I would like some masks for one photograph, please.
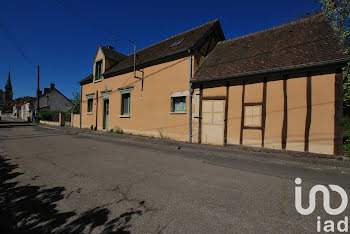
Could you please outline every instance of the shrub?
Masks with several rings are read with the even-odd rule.
[[[350,155],[350,138],[348,139],[347,139],[345,143],[343,145],[344,156],[345,156],[349,157]]]
[[[118,134],[123,134],[123,130],[122,129],[118,127],[114,127],[113,131]]]
[[[60,111],[52,110],[54,111],[48,110],[40,110],[39,113],[39,119],[41,120],[57,122],[59,121],[59,115]]]

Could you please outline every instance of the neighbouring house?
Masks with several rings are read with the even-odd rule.
[[[94,127],[99,130],[106,129],[121,128],[124,132],[128,133],[160,137],[165,137],[183,141],[188,140],[189,122],[189,82],[193,73],[218,42],[225,39],[219,21],[216,20],[177,35],[138,51],[136,55],[136,76],[134,72],[134,54],[126,56],[115,51],[110,47],[99,46],[93,61],[92,74],[80,82],[82,99],[81,127],[86,128]]]
[[[99,46],[93,62],[93,73],[81,81],[81,127],[86,128],[92,126],[100,130],[104,129],[119,128],[128,133],[216,145],[240,145],[332,154],[342,154],[342,80],[341,67],[350,60],[325,17],[321,14],[313,17],[226,41],[218,19],[140,50],[136,54],[136,68],[134,73],[134,54],[124,56],[107,47]]]
[[[14,104],[13,107],[13,116],[17,118],[20,118],[21,116],[21,108],[22,104]]]
[[[43,94],[40,90],[39,105],[39,109],[56,110],[64,112],[65,112],[69,111],[72,106],[72,103],[70,99],[69,99],[58,90],[55,88],[55,84],[51,83],[49,88],[44,88],[44,92]],[[31,107],[33,111],[36,111],[38,105],[37,98],[31,101],[32,107]]]
[[[34,97],[24,96],[26,97],[17,98],[14,100],[13,111],[13,116],[17,117],[15,118],[20,118],[26,120],[27,120],[28,117],[30,121],[31,119],[32,101],[35,100],[35,97]]]

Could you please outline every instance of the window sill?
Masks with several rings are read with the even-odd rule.
[[[85,114],[90,115],[94,114],[92,113],[94,112],[88,112]]]
[[[186,114],[188,112],[184,111],[181,111],[177,112],[170,112],[170,114]]]
[[[130,115],[119,115],[120,118],[130,118]]]
[[[94,83],[97,83],[102,81],[104,79],[102,78],[98,80],[94,80]]]

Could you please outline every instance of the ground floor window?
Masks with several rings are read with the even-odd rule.
[[[253,105],[249,106],[244,106],[244,127],[261,127],[262,111],[262,105]]]
[[[186,97],[184,96],[180,96],[182,97],[171,97],[171,112],[186,112]]]
[[[90,113],[93,111],[93,95],[88,95],[87,98],[87,112]]]
[[[129,90],[122,90],[121,93],[121,115],[125,115],[126,116],[130,115],[130,92],[131,90],[127,89]]]

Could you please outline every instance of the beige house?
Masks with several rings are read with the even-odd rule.
[[[318,15],[313,17],[249,35],[225,41],[219,21],[217,20],[180,34],[136,52],[136,75],[133,71],[133,55],[126,56],[116,52],[111,48],[99,46],[93,64],[93,74],[81,81],[82,108],[81,113],[81,127],[103,129],[120,128],[126,133],[169,138],[177,140],[219,145],[241,145],[332,154],[342,154],[342,81],[341,68],[349,59],[324,16]]]
[[[216,45],[217,41],[225,40],[219,21],[215,20],[201,26],[177,35],[138,51],[136,59],[136,74],[134,74],[134,54],[126,56],[116,52],[110,47],[99,46],[93,62],[93,73],[80,82],[82,99],[81,128],[97,128],[98,130],[120,128],[126,133],[168,138],[184,141],[189,141],[189,134],[190,96],[189,89],[191,76]]]

